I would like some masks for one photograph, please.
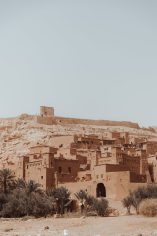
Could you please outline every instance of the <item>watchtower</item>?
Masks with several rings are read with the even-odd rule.
[[[40,116],[45,117],[53,117],[54,115],[54,108],[53,107],[41,106],[40,107]]]

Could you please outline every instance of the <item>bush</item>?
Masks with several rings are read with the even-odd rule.
[[[21,217],[26,215],[27,214],[27,210],[28,204],[26,195],[24,191],[16,190],[14,190],[12,194],[8,195],[8,200],[6,204],[3,204],[3,207],[1,212],[1,216],[4,217]]]
[[[55,200],[57,207],[57,213],[62,214],[66,213],[64,212],[65,210],[65,205],[70,199],[70,193],[68,189],[64,187],[58,187],[60,188],[49,189],[51,190],[47,191],[47,195],[52,198],[52,202],[53,201]]]
[[[95,200],[95,198],[87,193],[87,191],[81,190],[79,192],[75,193],[76,198],[77,198],[81,205],[81,213],[83,213],[85,211],[86,214],[89,214],[87,213],[93,210],[93,204]]]
[[[129,196],[128,196],[122,200],[122,204],[126,209],[127,207],[127,213],[130,214],[130,210],[132,203],[132,198]]]
[[[145,216],[152,217],[157,216],[157,199],[146,199],[142,201],[139,207],[139,212],[140,214]]]
[[[102,216],[103,217],[108,215],[108,201],[105,199],[95,199],[93,202],[93,210],[94,210],[96,211],[98,216]]]
[[[27,215],[36,217],[45,216],[45,217],[52,212],[52,203],[51,198],[45,195],[42,195],[38,193],[31,193],[31,195],[28,195],[25,189],[17,189],[13,191],[13,193],[8,196],[8,199],[7,203],[3,204],[3,207],[1,212],[1,216],[4,217],[22,217]]]
[[[135,190],[131,192],[130,192],[128,196],[122,200],[122,202],[123,206],[127,208],[128,210],[129,212],[132,205],[135,209],[137,214],[139,214],[139,206],[140,204],[144,199],[157,198],[157,185],[148,185],[145,187],[140,187]]]
[[[0,212],[3,208],[3,205],[7,203],[8,199],[6,194],[2,193],[0,193]]]
[[[52,205],[52,201],[51,197],[45,196],[47,195],[42,195],[38,193],[33,193],[31,199],[31,203],[33,203],[31,214],[32,215],[36,217],[40,217],[42,216],[46,217],[47,215],[52,213],[53,206]]]

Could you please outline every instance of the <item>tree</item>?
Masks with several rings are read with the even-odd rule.
[[[139,206],[141,202],[145,199],[153,198],[157,198],[157,186],[153,184],[154,185],[148,185],[144,187],[140,187],[133,191],[130,191],[130,192],[127,198],[123,199],[123,201],[122,202],[124,207],[129,208],[127,207],[133,206],[135,209],[137,214],[139,214]],[[130,205],[130,206],[128,205],[129,203]]]
[[[77,198],[80,203],[81,208],[81,212],[82,214],[84,210],[84,208],[87,214],[87,211],[91,209],[93,205],[94,197],[90,195],[85,191],[83,190],[78,191],[80,192],[75,193],[76,198]]]
[[[70,197],[70,193],[68,189],[64,187],[60,187],[58,188],[53,189],[50,191],[49,189],[49,196],[51,196],[55,199],[57,206],[57,212],[63,214],[64,214],[64,205],[69,201]]]
[[[52,207],[53,209],[51,198],[49,197],[45,194],[41,194],[37,192],[31,192],[31,195],[26,194],[26,190],[24,189],[14,189],[11,194],[7,195],[8,197],[7,202],[3,204],[2,210],[0,213],[1,216],[6,217],[22,217],[27,215],[32,216],[38,217],[42,216],[46,217],[47,215],[52,213]]]
[[[26,181],[22,179],[18,179],[17,184],[17,188],[20,189],[25,189],[26,193],[29,195],[31,195],[33,193],[37,193],[42,194],[43,192],[40,187],[40,184],[35,182],[36,181],[31,180],[27,182]]]
[[[127,208],[127,212],[130,216],[130,209],[132,204],[132,200],[130,196],[126,196],[128,197],[125,197],[122,201],[123,206],[126,208]]]
[[[9,169],[2,169],[4,170],[0,170],[0,186],[2,190],[3,193],[6,194],[10,192],[10,190],[14,189],[15,187],[15,176],[14,176],[12,171]]]
[[[107,200],[103,198],[99,199],[95,199],[93,202],[93,209],[97,212],[98,216],[102,216],[103,217],[108,215],[108,207],[109,205]]]

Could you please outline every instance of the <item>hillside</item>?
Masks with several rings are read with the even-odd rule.
[[[144,129],[126,127],[125,123],[121,123],[121,126],[115,126],[115,123],[112,127],[109,121],[110,126],[105,126],[103,121],[101,127],[99,122],[97,121],[91,124],[91,121],[87,122],[89,120],[86,120],[85,124],[79,124],[79,119],[75,119],[77,120],[76,125],[74,121],[70,123],[70,118],[67,123],[67,118],[63,119],[66,122],[61,122],[60,124],[52,125],[43,125],[36,122],[35,116],[23,115],[15,118],[5,119],[0,119],[0,160],[14,161],[20,156],[24,155],[28,153],[30,147],[37,144],[45,144],[54,146],[59,147],[60,144],[63,144],[64,147],[69,147],[69,144],[72,142],[74,134],[92,134],[101,135],[106,132],[115,131],[127,131],[131,134],[138,136],[145,136],[150,138],[157,139],[157,132],[152,132],[148,130]]]

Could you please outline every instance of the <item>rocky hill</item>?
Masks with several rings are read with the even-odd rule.
[[[79,121],[77,120],[76,124],[73,122],[62,122],[55,125],[46,125],[38,124],[34,116],[22,115],[19,117],[7,119],[0,119],[0,159],[7,161],[14,161],[20,156],[24,155],[28,153],[30,147],[37,144],[45,144],[54,146],[59,147],[60,144],[67,148],[73,140],[73,134],[90,134],[103,135],[103,133],[113,131],[127,131],[131,134],[138,136],[143,136],[155,139],[157,139],[157,130],[152,129],[141,129],[138,127],[131,127],[125,126],[125,123],[121,123],[121,126],[112,126],[112,122],[107,126],[96,122],[91,124],[91,122],[88,123],[86,119],[85,124],[79,124]]]

